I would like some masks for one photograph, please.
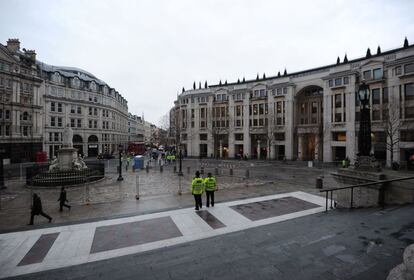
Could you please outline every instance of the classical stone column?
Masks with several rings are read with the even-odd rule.
[[[261,141],[259,140],[257,140],[257,159],[260,160],[260,153],[261,145],[260,147]]]
[[[269,159],[276,159],[276,148],[273,142],[272,144],[271,142],[270,146],[270,150]]]
[[[286,159],[291,160],[293,159],[294,155],[294,121],[293,123],[294,117],[294,95],[292,87],[288,87],[288,93],[285,97],[285,149],[285,153]]]
[[[298,160],[303,160],[303,136],[304,135],[300,134],[298,136]]]
[[[315,146],[314,157],[316,161],[319,161],[319,151],[321,143],[319,134],[315,134]]]
[[[220,158],[223,158],[223,145],[222,140],[219,140],[219,154]]]

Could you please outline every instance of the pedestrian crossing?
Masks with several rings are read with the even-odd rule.
[[[48,228],[12,233],[0,234],[0,278],[20,275],[113,258],[125,255],[138,253],[188,242],[291,219],[324,211],[325,199],[321,197],[302,192],[293,192],[221,203],[216,203],[214,207],[204,208],[197,212],[192,208],[179,209],[169,211],[88,223]]]

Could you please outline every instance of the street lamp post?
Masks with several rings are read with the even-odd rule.
[[[122,154],[123,148],[122,144],[119,144],[118,148],[119,154],[119,178],[118,176],[117,181],[123,181],[122,172]]]
[[[360,124],[358,138],[358,156],[366,157],[370,156],[371,148],[371,127],[370,118],[369,97],[370,95],[369,90],[369,86],[362,82],[359,87],[358,96],[361,104],[360,111]]]
[[[182,167],[182,153],[181,148],[180,146],[179,155],[179,169],[178,176],[183,176]]]

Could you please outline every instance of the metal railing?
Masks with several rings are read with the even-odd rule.
[[[328,210],[328,206],[329,194],[330,191],[330,209],[333,209],[333,192],[339,190],[350,189],[351,193],[350,202],[350,207],[352,210],[353,206],[353,198],[354,188],[368,188],[375,185],[380,185],[378,202],[380,206],[384,207],[385,193],[385,188],[386,184],[399,181],[410,180],[414,180],[414,176],[410,176],[412,177],[407,177],[385,180],[381,180],[373,182],[358,184],[349,186],[334,188],[329,188],[321,190],[319,191],[321,192],[325,192],[326,206],[325,212],[329,211]]]

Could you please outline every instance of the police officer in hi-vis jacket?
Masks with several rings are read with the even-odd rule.
[[[200,179],[200,172],[196,170],[195,177],[192,181],[191,191],[194,196],[195,202],[195,210],[200,210],[198,209],[202,208],[202,194],[204,190],[204,181],[201,177]]]

